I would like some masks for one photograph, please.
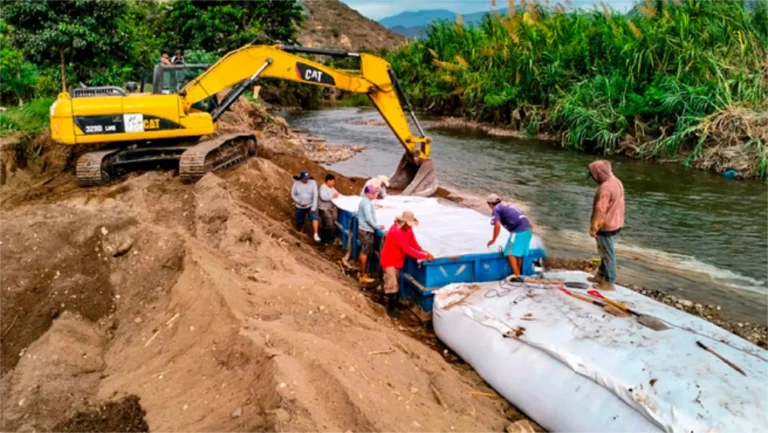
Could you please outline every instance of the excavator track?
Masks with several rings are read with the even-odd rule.
[[[76,174],[79,185],[83,187],[94,186],[99,186],[106,183],[110,180],[112,175],[111,164],[112,157],[119,153],[121,149],[110,149],[86,153],[77,159]]]
[[[207,173],[235,165],[255,154],[257,149],[257,143],[255,135],[251,133],[238,133],[220,136],[200,142],[183,153],[179,162],[179,173],[183,183],[194,183]]]

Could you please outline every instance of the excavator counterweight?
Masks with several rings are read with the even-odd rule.
[[[228,53],[198,76],[187,79],[185,66],[156,67],[152,93],[128,93],[119,87],[75,89],[72,93],[62,92],[50,109],[52,139],[63,144],[101,144],[110,147],[86,154],[78,162],[78,178],[83,186],[99,185],[126,170],[129,164],[142,163],[145,167],[178,161],[181,179],[188,182],[198,180],[204,173],[236,164],[255,153],[256,137],[252,134],[237,134],[230,136],[216,136],[216,121],[259,77],[268,77],[333,88],[367,95],[405,149],[405,153],[390,183],[407,195],[431,195],[438,189],[438,183],[430,156],[431,139],[425,136],[388,62],[374,55],[340,50],[297,47],[288,45],[258,46],[249,45]],[[359,57],[361,73],[357,74],[337,70],[295,54]],[[404,105],[418,133],[415,137],[403,110]],[[215,95],[227,89],[231,89],[219,104]],[[178,83],[167,89],[162,85],[169,82]]]

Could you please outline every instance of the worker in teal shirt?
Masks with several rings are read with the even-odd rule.
[[[379,195],[379,190],[371,184],[364,187],[364,194],[359,204],[357,217],[358,221],[358,239],[361,245],[361,251],[358,258],[360,268],[359,283],[366,285],[370,284],[375,281],[369,276],[367,271],[368,257],[372,254],[374,249],[375,233],[376,229],[384,229],[385,227],[377,222],[373,201]]]
[[[502,226],[511,233],[504,249],[504,256],[506,256],[513,273],[510,279],[513,282],[519,282],[523,281],[520,277],[522,266],[522,258],[528,254],[530,244],[532,237],[532,226],[528,219],[521,210],[510,204],[502,202],[498,195],[492,194],[487,197],[487,203],[493,212],[491,223],[494,226],[492,239],[487,244],[488,248],[496,242]]]

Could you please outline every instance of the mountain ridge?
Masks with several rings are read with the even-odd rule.
[[[305,1],[300,1],[304,9],[305,21],[299,30],[297,38],[302,45],[308,47],[333,48],[340,48],[350,50],[393,48],[397,46],[405,40],[402,35],[386,28],[379,23],[364,16],[357,11],[339,0]]]
[[[435,21],[444,20],[455,21],[457,17],[457,13],[446,9],[433,9],[431,10],[407,11],[379,20],[379,23],[388,29],[407,38],[416,38],[423,37],[430,24]],[[462,14],[462,18],[465,24],[470,25],[479,23],[485,15],[491,12],[491,10],[466,14]],[[504,14],[503,10],[499,13]]]

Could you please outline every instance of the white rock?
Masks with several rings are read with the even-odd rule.
[[[238,418],[242,416],[242,411],[243,413],[242,407],[238,407],[231,413],[231,417],[234,418]]]

